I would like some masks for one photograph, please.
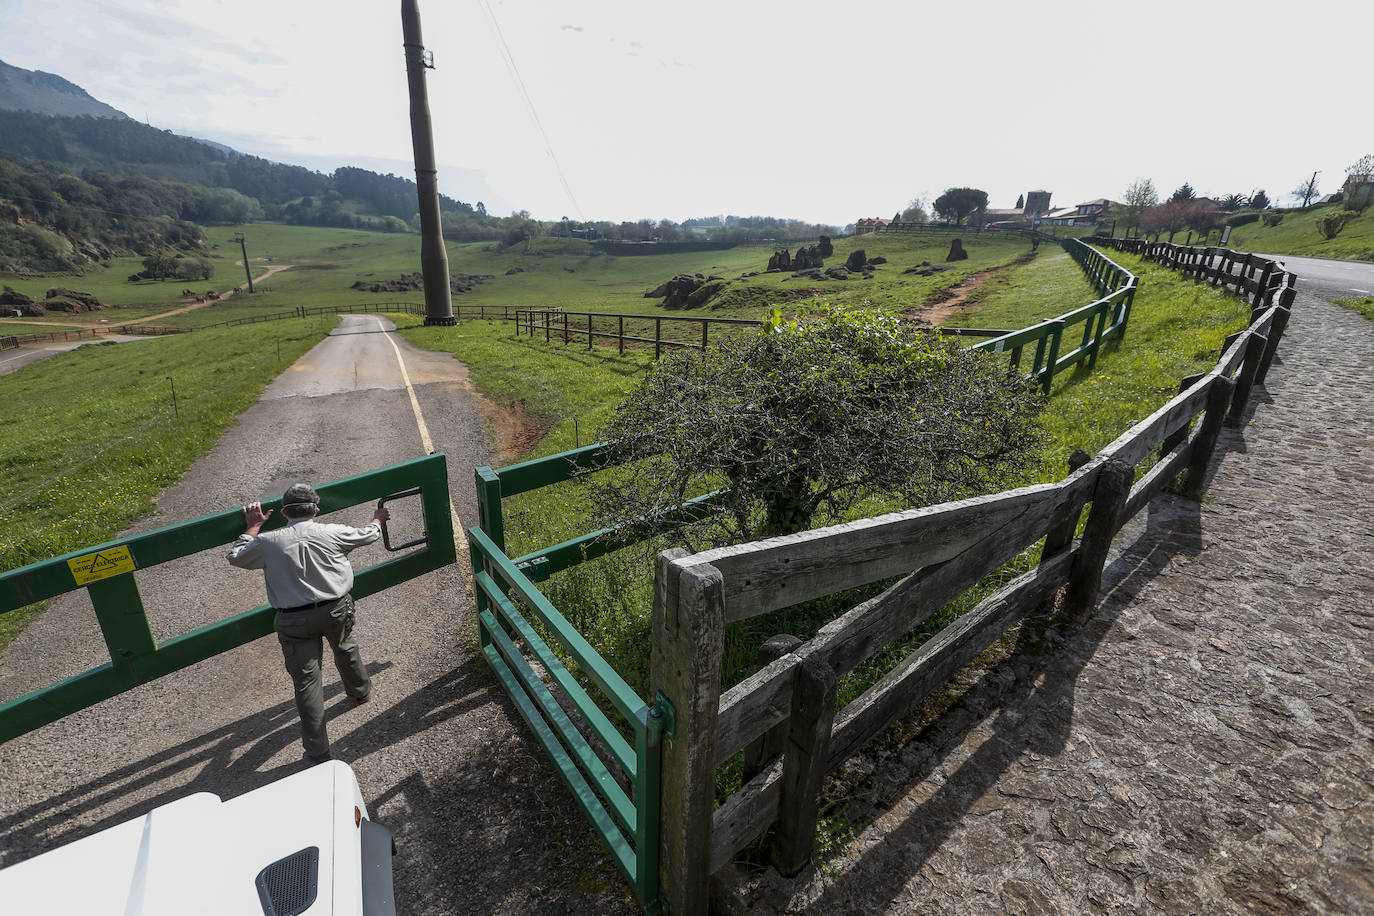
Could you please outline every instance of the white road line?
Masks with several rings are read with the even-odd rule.
[[[395,353],[416,420],[422,444],[427,455],[437,451],[424,418],[414,389],[408,375],[400,349],[385,327],[381,318],[373,317]],[[449,503],[456,546],[460,563],[467,569],[469,548],[466,536],[450,494]]]
[[[1351,291],[1367,295],[1371,294],[1369,290],[1354,288],[1350,288],[1350,292]]]

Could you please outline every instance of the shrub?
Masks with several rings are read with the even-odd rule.
[[[659,362],[622,406],[603,436],[619,442],[619,458],[629,461],[593,492],[602,523],[627,525],[636,535],[655,535],[671,528],[658,511],[701,493],[723,488],[718,511],[680,535],[687,546],[715,545],[808,529],[816,518],[838,518],[861,498],[881,496],[920,505],[994,489],[1031,464],[1040,439],[1036,416],[1042,398],[1033,386],[1008,374],[1004,359],[950,345],[886,313],[827,311],[813,317],[786,321],[775,308],[762,331],[727,336],[706,352],[678,351]]]
[[[1280,224],[1285,216],[1282,212],[1270,212],[1262,215],[1263,225],[1267,227],[1274,227]]]
[[[1328,214],[1316,220],[1317,229],[1324,239],[1333,239],[1339,235],[1350,221],[1360,215],[1354,210],[1344,210]]]
[[[214,266],[209,259],[197,257],[182,257],[175,260],[175,278],[186,280],[208,280],[213,273]]]
[[[1232,215],[1226,219],[1226,224],[1234,228],[1236,228],[1256,222],[1260,219],[1260,214],[1253,212],[1244,212]]]

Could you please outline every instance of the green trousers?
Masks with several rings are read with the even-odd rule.
[[[353,600],[349,594],[335,601],[309,610],[285,612],[277,611],[273,625],[282,648],[286,668],[294,683],[295,699],[300,719],[303,745],[307,756],[322,757],[329,754],[330,748],[325,725],[322,679],[322,639],[327,640],[333,652],[335,664],[349,696],[361,700],[370,695],[371,683],[352,633],[355,617]]]

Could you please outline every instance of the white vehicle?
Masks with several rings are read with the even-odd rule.
[[[330,760],[223,803],[211,793],[196,793],[162,806],[142,816],[0,870],[0,907],[5,913],[68,916],[182,916],[189,914],[252,916],[394,916],[391,858],[395,849],[389,829],[370,821],[353,771],[343,763]]]

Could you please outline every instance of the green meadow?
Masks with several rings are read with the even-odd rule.
[[[260,327],[214,328],[139,344],[87,346],[0,379],[0,390],[16,391],[0,408],[0,454],[11,480],[0,514],[7,527],[0,551],[6,569],[108,539],[153,506],[153,497],[188,467],[256,396],[265,379],[235,375],[241,353],[258,345]],[[471,293],[454,296],[455,304],[552,305],[581,310],[672,315],[642,293],[679,272],[727,277],[726,307],[684,313],[756,318],[774,303],[791,315],[828,304],[910,310],[978,271],[1001,267],[949,323],[1017,328],[1086,304],[1094,294],[1076,264],[1056,246],[1045,243],[1030,262],[1013,264],[1030,250],[1024,239],[970,240],[970,259],[930,278],[901,273],[906,266],[943,262],[949,237],[891,233],[839,240],[829,263],[840,263],[856,246],[887,260],[874,279],[818,283],[772,274],[740,279],[740,274],[763,269],[774,245],[751,245],[723,251],[634,256],[602,255],[580,240],[539,239],[514,251],[483,243],[449,246],[452,271],[494,275]],[[1248,311],[1240,301],[1118,253],[1112,257],[1144,278],[1126,341],[1108,347],[1094,370],[1061,373],[1044,415],[1049,436],[1036,481],[1061,477],[1068,453],[1079,447],[1094,451],[1173,395],[1180,377],[1212,365],[1225,334],[1241,326]],[[521,403],[539,443],[510,461],[588,444],[652,363],[652,354],[517,336],[509,322],[467,320],[452,328],[422,327],[418,319],[398,315],[401,333],[417,346],[453,353],[470,368],[476,389],[500,407]],[[219,321],[289,312],[293,306],[337,306],[399,300],[422,302],[422,295],[364,294],[347,288],[357,279],[397,277],[418,267],[415,236],[257,224],[243,227],[251,256],[295,266],[266,280],[264,291],[154,321],[200,328]],[[640,569],[627,584],[621,559],[612,557],[561,574],[546,584],[558,605],[639,689],[647,685],[647,580]],[[505,506],[511,550],[527,550],[587,531],[590,521],[584,493],[573,485],[518,496]],[[328,317],[282,322],[289,331],[283,366],[318,340],[335,321]],[[744,660],[767,633],[760,629],[732,637],[734,655]],[[155,379],[139,372],[139,347],[156,347],[162,364]],[[169,416],[168,374],[176,376],[181,418]],[[65,501],[69,492],[104,493],[95,506]],[[197,400],[209,377],[228,394],[209,401]],[[159,312],[130,299],[129,307],[91,316]],[[223,252],[234,229],[210,230]],[[79,416],[117,417],[100,425],[82,424]],[[46,392],[79,391],[68,402]],[[894,508],[871,501],[864,512]]]
[[[1367,209],[1363,214],[1351,220],[1334,239],[1324,239],[1317,227],[1317,221],[1323,217],[1343,211],[1342,203],[1308,209],[1284,211],[1283,219],[1277,226],[1269,227],[1257,222],[1233,229],[1229,246],[1241,250],[1267,253],[1358,260],[1374,260],[1374,208]]]

